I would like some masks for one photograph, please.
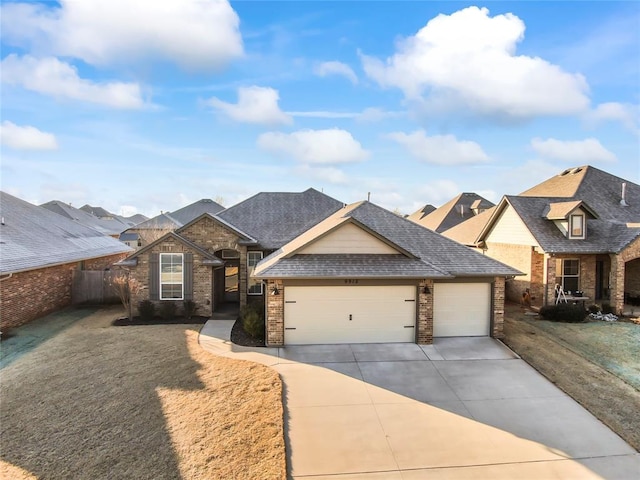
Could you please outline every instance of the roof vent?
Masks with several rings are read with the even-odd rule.
[[[564,176],[570,173],[571,171],[571,169],[568,169],[564,171],[560,174],[560,176]]]
[[[626,182],[623,182],[621,186],[621,196],[620,205],[624,207],[627,207],[628,205],[625,198],[626,196]]]
[[[575,168],[571,170],[572,175],[573,174],[576,174],[582,171],[582,168],[580,167],[576,168]]]

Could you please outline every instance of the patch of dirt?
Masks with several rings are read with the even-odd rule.
[[[559,339],[528,321],[520,307],[516,305],[508,305],[505,310],[504,342],[528,363],[594,415],[626,441],[635,449],[640,451],[640,392],[627,383],[605,369],[564,346]]]
[[[127,317],[118,318],[112,322],[112,326],[132,326],[155,325],[174,325],[178,324],[185,325],[203,325],[208,319],[209,317],[193,315],[190,319],[180,316],[169,319],[165,319],[158,316],[154,317],[153,320],[144,320],[138,316],[134,316],[132,320]]]
[[[233,343],[237,345],[243,346],[256,347],[261,347],[265,346],[265,339],[257,339],[248,334],[243,328],[241,319],[239,317],[234,324],[232,328],[230,338]]]
[[[93,478],[183,479],[285,479],[286,471],[281,380],[276,372],[262,365],[215,356],[201,349],[197,342],[197,327],[186,325],[162,325],[122,328],[111,327],[115,312],[107,310],[88,315],[3,368],[0,377],[2,394],[0,432],[0,478],[25,479]]]

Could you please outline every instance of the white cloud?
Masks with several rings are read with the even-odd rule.
[[[49,8],[43,5],[12,3],[4,5],[1,10],[3,39],[15,45],[25,46],[43,55],[54,55],[77,58],[94,65],[106,65],[142,61],[148,58],[155,58],[168,60],[189,69],[201,69],[218,68],[232,59],[243,55],[242,39],[239,30],[239,18],[226,0],[163,0],[160,4],[153,0],[95,0],[91,1],[61,0],[60,8]]]
[[[489,162],[489,158],[478,143],[471,141],[457,140],[454,135],[441,135],[427,136],[424,130],[418,130],[408,134],[401,132],[395,132],[387,135],[387,137],[397,142],[405,147],[411,155],[421,161],[433,164],[442,165],[469,165]]]
[[[327,182],[333,184],[344,184],[348,183],[348,178],[342,170],[334,167],[317,167],[304,164],[299,166],[294,170],[298,175],[315,180]]]
[[[363,149],[360,143],[347,131],[335,128],[323,130],[301,130],[288,134],[277,132],[269,132],[260,135],[257,143],[260,148],[274,154],[287,156],[308,164],[332,164],[356,162],[364,160],[369,157],[369,152]]]
[[[366,74],[384,87],[396,87],[402,90],[409,101],[424,102],[443,107],[471,110],[474,114],[521,119],[544,115],[565,115],[578,113],[588,109],[589,101],[587,96],[588,86],[583,76],[566,72],[559,67],[540,58],[515,54],[517,45],[524,37],[525,24],[512,13],[490,17],[487,8],[470,7],[448,15],[440,15],[430,20],[416,35],[398,43],[395,54],[384,61],[361,54],[361,59]]]
[[[0,143],[16,150],[54,150],[58,148],[58,144],[54,135],[50,133],[44,132],[32,126],[19,126],[9,121],[3,121],[0,127]]]
[[[335,75],[342,76],[346,78],[354,84],[358,84],[358,79],[356,74],[350,66],[342,62],[336,61],[330,61],[326,62],[323,62],[315,66],[314,71],[315,74],[321,77],[325,77],[331,75]]]
[[[281,111],[278,105],[279,97],[278,91],[272,88],[255,86],[241,87],[238,90],[238,103],[234,104],[225,102],[215,97],[208,100],[207,104],[222,112],[235,121],[247,123],[253,123],[266,125],[287,124],[291,124],[292,120],[291,116]]]
[[[534,150],[544,158],[563,161],[571,163],[587,164],[597,162],[611,162],[616,161],[616,156],[608,150],[595,138],[589,138],[577,141],[563,141],[551,138],[545,140],[538,138],[531,139],[531,145]]]
[[[618,121],[628,130],[636,134],[640,134],[640,106],[636,106],[629,104],[623,104],[615,102],[600,103],[596,108],[592,110],[585,115],[585,121],[592,126],[605,121]]]
[[[75,67],[52,57],[38,59],[28,55],[21,57],[11,53],[0,62],[2,70],[2,82],[12,85],[18,85],[25,89],[60,98],[66,98],[104,105],[112,108],[129,109],[138,109],[144,106],[140,86],[136,83],[111,82],[103,83],[96,83],[80,78]]]
[[[431,204],[438,207],[460,194],[462,190],[460,188],[456,183],[450,180],[440,179],[422,185],[418,190],[417,194],[420,199],[415,209],[409,213],[411,213],[427,204]]]

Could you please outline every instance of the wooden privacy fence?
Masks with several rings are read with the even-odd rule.
[[[118,303],[120,300],[112,285],[113,280],[118,276],[123,275],[123,272],[113,271],[101,271],[77,270],[73,272],[72,295],[72,304],[84,304],[84,303],[97,304]]]

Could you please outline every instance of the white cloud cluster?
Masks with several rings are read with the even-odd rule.
[[[280,110],[278,105],[279,97],[278,91],[272,88],[255,86],[241,87],[238,90],[238,102],[235,104],[225,102],[215,97],[208,100],[207,104],[222,112],[234,121],[267,125],[288,124],[292,124],[292,117]]]
[[[3,121],[0,127],[0,143],[16,150],[54,150],[58,148],[58,144],[54,135],[50,133],[44,132],[32,126],[19,126],[9,121]]]
[[[395,54],[384,60],[360,54],[365,73],[383,87],[395,87],[401,89],[408,100],[455,109],[467,109],[478,115],[523,119],[544,115],[567,115],[582,112],[589,107],[588,86],[582,75],[565,72],[559,67],[540,58],[516,54],[516,46],[524,37],[525,25],[516,15],[508,14],[490,17],[487,8],[469,7],[449,15],[439,15],[431,20],[416,35],[398,43]]]
[[[369,152],[362,148],[361,144],[347,131],[337,128],[321,130],[300,130],[287,134],[279,132],[269,132],[261,134],[258,139],[257,143],[260,148],[273,154],[292,158],[302,163],[311,165],[326,164],[336,164],[356,162],[364,160],[369,157]]]
[[[623,125],[627,130],[640,135],[640,106],[620,103],[616,102],[608,102],[602,103],[585,115],[585,121],[593,126],[600,123],[608,121],[616,121]]]
[[[100,66],[140,61],[149,58],[157,58],[170,61],[188,69],[206,69],[217,68],[244,54],[238,16],[226,0],[132,0],[61,0],[59,8],[51,8],[42,4],[11,3],[3,5],[1,11],[3,39],[15,45],[27,47],[41,55],[53,55],[77,58],[90,64]]]
[[[395,141],[406,148],[409,153],[418,160],[437,165],[469,165],[485,163],[489,161],[489,158],[478,143],[471,141],[459,140],[453,135],[439,135],[427,136],[425,130],[417,130],[411,133],[397,132],[388,134],[387,137]]]
[[[348,79],[351,83],[356,84],[359,82],[356,74],[350,66],[342,62],[336,61],[326,61],[328,62],[323,62],[315,66],[314,71],[315,74],[321,77],[325,77],[331,75],[335,75],[342,76]]]
[[[7,84],[20,86],[25,89],[56,97],[83,101],[121,109],[138,109],[144,106],[140,86],[136,83],[112,82],[95,83],[85,79],[80,78],[75,67],[54,57],[49,57],[40,59],[27,55],[22,57],[11,53],[0,62],[2,70],[2,81]]]
[[[572,163],[586,164],[600,162],[612,162],[617,160],[615,154],[608,150],[595,138],[588,138],[583,140],[573,141],[564,141],[551,138],[545,140],[538,138],[534,138],[531,142],[532,148],[544,158]]]

